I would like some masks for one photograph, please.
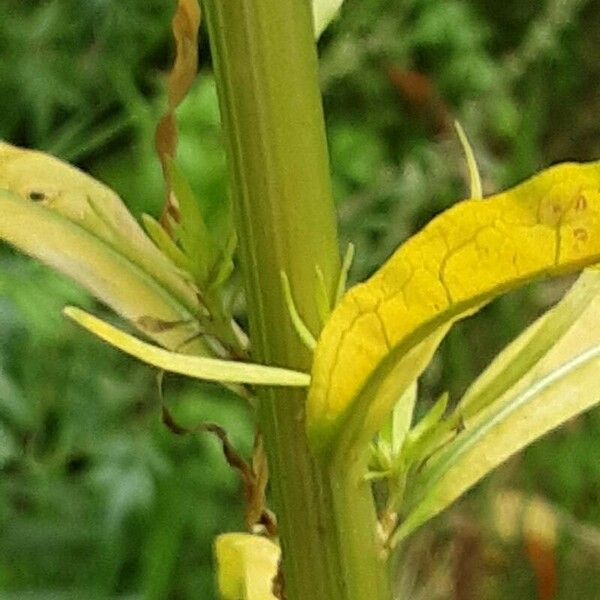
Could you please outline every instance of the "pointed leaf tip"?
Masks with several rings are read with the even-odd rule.
[[[339,11],[342,5],[344,0],[313,0],[312,4],[313,14],[313,21],[315,32],[315,37],[318,39],[323,32],[335,17]]]
[[[76,307],[66,307],[63,314],[107,343],[140,360],[165,371],[176,373],[203,380],[226,383],[238,383],[273,386],[306,387],[310,382],[310,376],[304,373],[287,369],[256,364],[193,356],[171,352],[145,342],[118,329],[96,317]]]

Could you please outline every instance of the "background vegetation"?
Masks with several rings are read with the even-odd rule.
[[[210,542],[217,532],[242,528],[238,482],[212,439],[174,437],[160,423],[154,373],[70,326],[59,314],[63,305],[73,303],[102,312],[86,294],[54,274],[3,246],[0,250],[0,596],[4,599],[130,598],[159,599],[214,598]],[[533,3],[485,0],[347,0],[343,15],[320,41],[321,74],[342,240],[358,246],[351,278],[364,279],[403,240],[438,212],[466,194],[465,168],[451,123],[457,117],[468,132],[480,163],[487,193],[500,189],[557,160],[600,158],[600,56],[600,11],[595,3],[582,0],[545,0]],[[169,22],[173,6],[162,0],[58,0],[0,2],[0,139],[45,150],[78,164],[117,189],[135,214],[159,212],[162,201],[161,172],[152,150],[154,127],[164,106],[164,76],[172,57]],[[549,598],[594,600],[600,585],[600,413],[596,410],[539,442],[487,480],[452,511],[415,536],[399,569],[399,581],[411,598]],[[558,298],[567,282],[534,286],[496,302],[451,333],[422,382],[422,409],[446,388],[455,399],[500,347]],[[217,211],[226,190],[215,93],[205,39],[201,47],[202,71],[195,89],[180,110],[180,164],[204,202],[203,211]],[[251,445],[252,419],[247,407],[218,389],[169,376],[164,392],[179,419],[189,424],[208,419],[224,425],[241,450]],[[556,547],[533,550],[530,538],[505,536],[495,515],[500,491],[506,487],[542,495],[558,512],[562,523]],[[557,576],[558,592],[545,596],[543,586]]]

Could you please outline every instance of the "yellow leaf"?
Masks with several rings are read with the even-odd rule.
[[[185,352],[207,354],[207,348],[202,338],[197,337],[198,325],[195,319],[200,309],[196,294],[177,269],[154,245],[138,225],[117,195],[108,188],[82,172],[44,153],[22,149],[0,142],[0,239],[74,279],[119,314],[139,326],[141,318],[149,317],[166,322],[183,322],[182,326],[161,332],[143,331],[167,348],[179,348],[186,340]]]
[[[151,241],[117,195],[109,188],[76,168],[45,153],[16,147],[0,141],[0,189],[10,190],[28,204],[34,203],[54,211],[106,243],[144,271],[163,286],[191,312],[198,311],[198,301],[192,289],[181,276],[174,265]]]
[[[225,383],[244,383],[262,385],[304,387],[308,386],[310,379],[306,373],[258,364],[194,356],[168,351],[145,342],[120,330],[84,311],[74,307],[65,307],[64,314],[95,335],[124,352],[160,369],[204,380]]]
[[[215,551],[218,568],[218,582],[219,592],[223,600],[277,600],[272,590],[273,582],[277,575],[280,552],[278,545],[263,537],[244,533],[229,533],[218,536],[215,543]]]
[[[307,407],[308,432],[315,450],[324,450],[338,432],[346,436],[361,436],[364,443],[378,430],[401,392],[421,372],[407,364],[399,370],[400,361],[443,328],[472,313],[495,297],[538,277],[568,273],[600,261],[600,162],[587,164],[565,164],[553,167],[511,190],[483,200],[469,200],[459,203],[436,218],[403,245],[375,275],[346,294],[326,324],[316,347]],[[432,355],[434,340],[419,358]],[[381,395],[378,389],[382,384],[387,392]]]

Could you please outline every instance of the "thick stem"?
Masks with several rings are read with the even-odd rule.
[[[340,268],[321,102],[317,80],[317,56],[312,30],[309,0],[204,0],[228,157],[246,289],[253,358],[264,363],[310,370],[311,356],[293,329],[281,286],[280,272],[287,272],[298,311],[316,336],[320,328],[316,302],[317,286],[316,267],[320,267],[332,298]],[[308,449],[305,431],[305,392],[271,388],[260,396],[259,420],[268,452],[274,506],[279,522],[287,600],[390,600],[384,570],[377,556],[376,517],[372,496],[356,468],[318,465]]]

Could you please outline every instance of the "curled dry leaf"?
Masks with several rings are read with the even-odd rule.
[[[175,116],[175,111],[190,89],[196,76],[198,65],[198,34],[201,16],[200,8],[197,0],[178,0],[177,8],[172,21],[172,29],[176,47],[176,52],[174,64],[168,78],[168,106],[167,111],[158,124],[155,137],[155,147],[162,166],[166,184],[166,202],[161,219],[161,224],[168,228],[167,214],[176,219],[178,212],[173,202],[170,183],[169,164],[175,157],[177,142],[177,128]]]

